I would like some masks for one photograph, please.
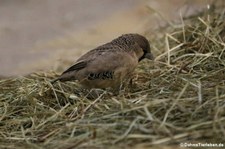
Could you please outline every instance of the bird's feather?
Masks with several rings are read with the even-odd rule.
[[[85,61],[81,61],[79,62],[78,62],[70,67],[65,71],[61,74],[63,74],[73,71],[77,71],[82,69],[86,67],[87,66],[87,62]]]

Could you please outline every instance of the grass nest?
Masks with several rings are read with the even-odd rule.
[[[76,82],[58,83],[52,85],[49,81],[57,75],[53,72],[43,73],[34,73],[27,76],[14,78],[0,79],[0,148],[52,148],[56,149],[89,148],[146,148],[161,145],[171,145],[179,147],[181,143],[196,143],[200,142],[205,143],[223,143],[225,135],[225,33],[225,17],[224,10],[220,9],[214,9],[182,20],[180,25],[166,27],[157,31],[153,38],[146,30],[146,35],[151,41],[153,53],[157,56],[155,62],[142,61],[136,71],[133,87],[123,91],[117,96],[111,94],[107,91],[103,91],[99,97],[91,100],[87,98],[87,94],[80,89]]]

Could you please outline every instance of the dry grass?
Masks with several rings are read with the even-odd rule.
[[[42,73],[36,73],[25,77],[4,79],[0,80],[0,148],[50,148],[54,149],[91,148],[146,148],[159,145],[172,145],[178,148],[181,142],[224,143],[225,131],[225,38],[225,19],[224,10],[218,9],[219,11],[212,10],[184,20],[182,24],[175,27],[168,27],[161,29],[161,33],[157,32],[158,38],[148,35],[148,31],[145,32],[152,42],[153,52],[158,55],[154,64],[147,61],[142,62],[137,70],[134,87],[123,91],[119,95],[113,96],[109,91],[103,91],[98,98],[90,100],[75,82],[59,83],[52,85],[48,81],[56,76],[54,72]]]

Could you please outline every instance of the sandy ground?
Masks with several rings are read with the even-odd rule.
[[[201,0],[172,0],[168,1],[162,0],[103,0],[68,0],[64,1],[60,0],[47,0],[43,1],[31,0],[0,0],[0,59],[0,75],[6,76],[27,74],[39,70],[45,71],[48,70],[55,70],[59,72],[69,65],[85,52],[124,33],[128,33],[132,32],[143,33],[144,30],[149,29],[153,30],[171,20],[179,20],[181,15],[183,16],[188,15],[207,7],[207,3],[211,1]]]

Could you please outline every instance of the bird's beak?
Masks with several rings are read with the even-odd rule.
[[[154,57],[152,53],[147,53],[143,56],[146,58],[152,60],[154,60]]]

